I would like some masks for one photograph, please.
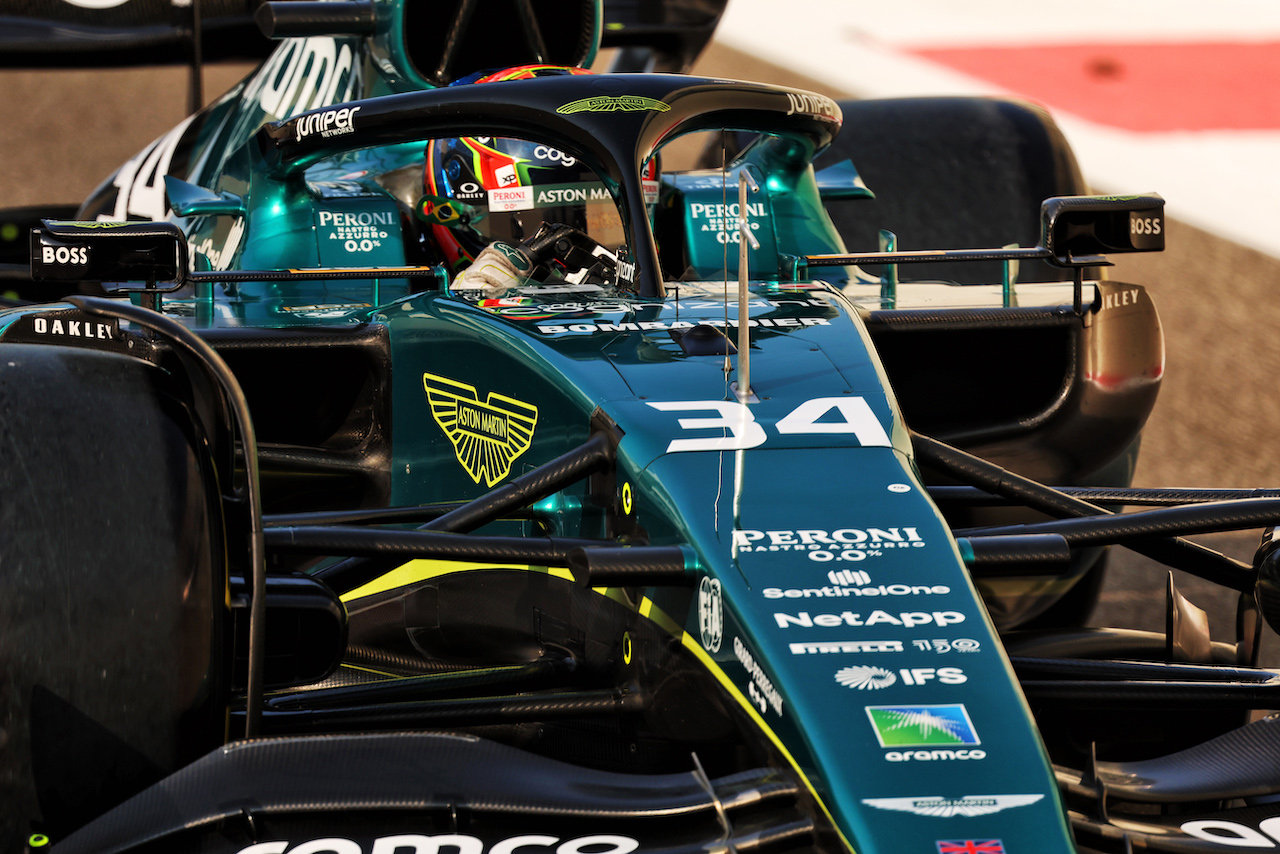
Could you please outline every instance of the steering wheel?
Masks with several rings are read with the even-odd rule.
[[[628,269],[634,271],[634,266],[581,231],[565,224],[543,223],[536,233],[522,242],[518,248],[531,264],[531,280],[547,283],[562,281],[572,284],[614,285],[621,275],[625,281],[631,281],[626,275]]]

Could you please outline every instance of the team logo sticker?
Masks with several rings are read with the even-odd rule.
[[[969,817],[992,814],[1006,809],[1033,804],[1043,799],[1043,794],[1023,794],[1015,795],[1006,794],[985,796],[967,795],[958,798],[922,797],[872,798],[861,801],[866,805],[883,810],[906,812],[914,815],[940,817],[965,816]]]
[[[666,112],[670,110],[670,106],[663,102],[647,97],[632,95],[622,95],[618,96],[596,96],[564,104],[557,108],[557,113],[568,114],[583,112],[648,111]]]
[[[940,704],[934,705],[870,706],[865,708],[881,747],[911,747],[977,745],[981,743],[963,704]]]
[[[473,386],[433,374],[423,373],[423,383],[433,417],[453,445],[458,460],[476,484],[483,480],[491,488],[507,477],[514,461],[530,448],[538,419],[538,409],[534,406],[495,392],[490,392],[485,400],[481,402],[477,389]]]
[[[936,840],[938,854],[1006,854],[1001,839],[979,839],[977,840]]]
[[[849,688],[860,690],[877,690],[893,686],[897,681],[897,677],[893,672],[880,667],[856,665],[844,668],[835,674],[836,681]]]
[[[721,585],[718,579],[704,576],[699,585],[698,602],[700,642],[707,651],[714,653],[721,648],[723,636],[723,611]]]

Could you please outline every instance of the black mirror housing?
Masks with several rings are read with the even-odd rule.
[[[164,283],[177,286],[186,280],[188,266],[186,238],[176,225],[166,222],[87,222],[42,220],[42,228],[31,230],[31,279],[38,281],[88,281]]]
[[[1106,254],[1161,251],[1165,248],[1164,199],[1154,194],[1115,196],[1062,196],[1045,199],[1041,208],[1042,246],[1052,252],[1054,264],[1072,267],[1099,264]]]

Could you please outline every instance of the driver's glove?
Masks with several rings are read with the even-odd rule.
[[[495,297],[506,291],[524,285],[533,266],[532,262],[521,249],[496,240],[480,252],[472,263],[458,274],[452,285],[452,290],[482,290],[485,297]]]

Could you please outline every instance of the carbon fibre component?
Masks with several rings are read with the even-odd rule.
[[[455,671],[400,678],[382,678],[377,681],[352,685],[327,686],[290,694],[279,694],[266,701],[269,709],[280,710],[328,706],[366,704],[372,701],[418,699],[425,697],[439,698],[496,688],[507,690],[530,690],[548,687],[548,683],[563,682],[574,668],[575,661],[570,657],[547,656],[529,664]]]
[[[375,557],[410,558],[497,563],[535,564],[549,566],[569,566],[571,554],[586,542],[595,547],[611,546],[611,541],[596,542],[571,539],[484,536],[433,530],[389,531],[350,526],[329,525],[305,527],[274,527],[265,533],[266,544],[277,553],[299,553]],[[353,583],[349,567],[317,569],[317,577],[347,590]],[[673,553],[683,556],[676,547]]]
[[[385,506],[390,491],[390,349],[386,327],[375,324],[351,324],[346,327],[273,329],[238,328],[207,330],[202,335],[235,374],[252,410],[259,443],[264,505],[273,512]],[[288,375],[292,380],[283,387],[274,379]]]
[[[89,8],[52,0],[24,0],[6,5],[0,19],[0,67],[84,67],[152,64],[186,64],[192,56],[188,16],[176,13],[166,0],[136,0],[103,8]],[[261,37],[245,5],[237,0],[201,0],[203,61],[262,59],[271,50],[271,42]]]
[[[1053,491],[1094,504],[1121,504],[1133,506],[1171,506],[1212,501],[1258,498],[1280,498],[1280,490],[1271,489],[1191,488],[1122,488],[1054,486]],[[930,495],[940,502],[959,502],[1001,505],[1009,500],[979,487],[941,484],[929,486]]]
[[[269,575],[266,580],[266,606],[268,627],[263,682],[265,687],[274,690],[319,682],[326,679],[338,668],[346,649],[347,623],[345,610],[335,594],[320,581],[303,575]],[[233,575],[229,579],[234,624],[233,628],[234,688],[241,691],[247,684],[248,656],[250,628],[247,608],[250,590],[243,577]]]
[[[596,432],[581,446],[472,501],[457,507],[421,526],[420,531],[444,533],[466,533],[597,472],[605,468],[613,458],[615,439],[602,432]],[[348,591],[382,574],[392,567],[393,563],[375,556],[352,558],[321,569],[317,575],[337,590]],[[452,541],[441,537],[440,545],[445,546]],[[467,548],[460,540],[454,548]]]
[[[958,543],[974,578],[1042,573],[1049,575],[1057,575],[1069,565],[1071,558],[1070,548],[1064,539],[1055,535],[1020,536],[960,539]]]
[[[526,693],[512,695],[420,700],[400,699],[390,703],[376,702],[363,705],[310,707],[299,709],[266,709],[262,714],[262,730],[267,734],[358,732],[373,729],[441,729],[480,728],[490,725],[518,722],[543,725],[558,720],[579,720],[598,716],[609,717],[639,714],[646,710],[649,701],[645,695],[618,689],[601,689],[566,692]]]
[[[1078,264],[1097,263],[1104,255],[1115,252],[1163,251],[1165,243],[1163,200],[1155,194],[1144,196],[1122,196],[1079,198],[1067,196],[1046,199],[1042,207],[1042,224],[1043,244],[1054,256],[1057,263]]]
[[[951,475],[964,478],[991,491],[1055,516],[1074,518],[1083,522],[1079,527],[1087,532],[1092,523],[1127,530],[1139,523],[1131,519],[1117,521],[1110,510],[1044,486],[956,448],[952,448],[937,440],[915,434],[913,441],[922,461]],[[1146,550],[1151,556],[1170,561],[1191,572],[1208,573],[1228,578],[1246,576],[1244,566],[1200,545],[1175,539],[1162,543],[1134,542],[1135,550]],[[956,530],[958,536],[971,535],[975,537],[1044,533],[1065,534],[1061,527],[1053,527],[1053,522],[1040,525],[989,526],[971,531]],[[1083,539],[1072,541],[1068,536],[1068,542],[1076,546],[1090,544]],[[1194,516],[1193,508],[1179,508]],[[1204,516],[1217,513],[1211,509]],[[1100,537],[1098,542],[1111,542]]]
[[[248,814],[256,823],[324,812],[337,819],[399,812],[423,825],[436,823],[431,814],[465,813],[472,827],[520,829],[546,825],[545,819],[573,819],[585,822],[644,820],[632,826],[652,845],[665,836],[674,847],[681,838],[713,841],[722,831],[717,815],[778,804],[784,808],[798,795],[797,783],[767,768],[710,781],[710,790],[695,773],[642,776],[589,771],[475,738],[423,733],[401,733],[276,739],[231,744],[208,755],[59,843],[60,852],[113,854],[147,843],[214,833],[219,826]],[[783,811],[788,823],[800,821],[800,816]],[[661,823],[672,826],[664,835]]]
[[[567,564],[578,585],[583,587],[644,586],[694,586],[696,559],[680,546],[638,547],[599,549],[574,549],[567,557]]]
[[[1149,803],[1167,803],[1256,797],[1280,792],[1280,780],[1275,771],[1280,758],[1280,715],[1274,714],[1188,749],[1155,759],[1130,762],[1097,762],[1094,773],[1110,794],[1120,798]]]
[[[272,39],[290,37],[307,37],[321,35],[367,35],[373,33],[375,28],[375,17],[372,3],[367,0],[339,0],[335,2],[316,2],[312,0],[294,0],[285,3],[268,1],[260,4],[254,13],[254,21],[264,36]]]
[[[1218,531],[1242,530],[1263,526],[1272,526],[1280,522],[1280,498],[1260,498],[1206,503],[1175,507],[1163,507],[1117,516],[1076,518],[1021,525],[986,528],[980,531],[957,530],[959,536],[992,536],[1012,534],[1055,533],[1063,535],[1073,547],[1125,542],[1141,549],[1143,540]],[[1233,567],[1220,566],[1207,575],[1210,579],[1242,591],[1252,590],[1257,574],[1252,570],[1242,571]],[[1200,576],[1204,571],[1183,563],[1182,567]]]

